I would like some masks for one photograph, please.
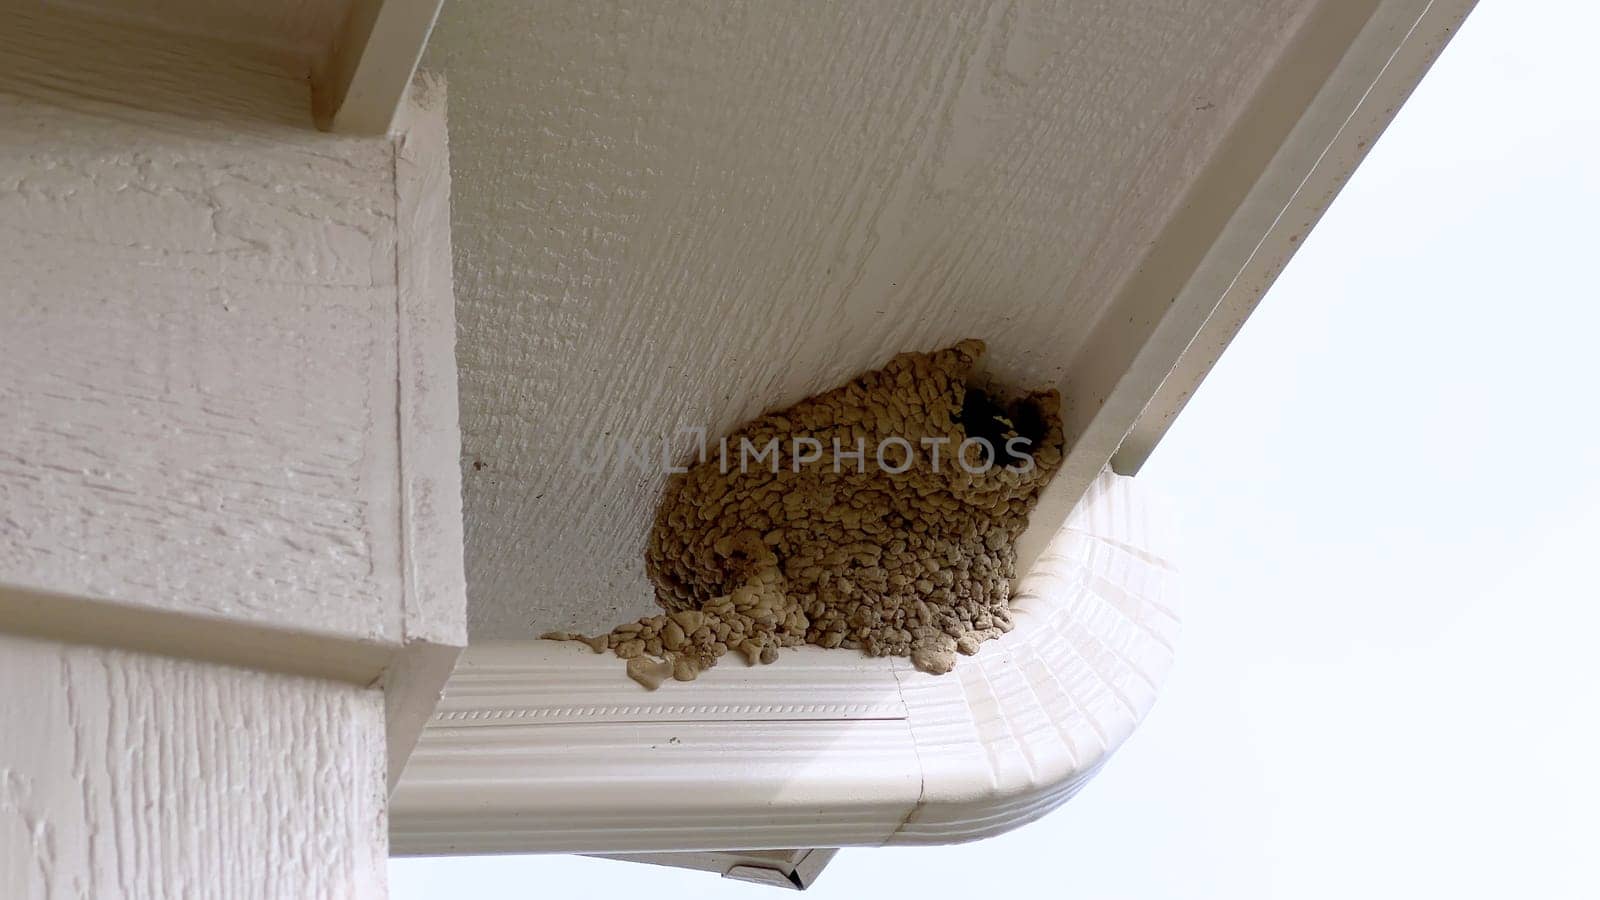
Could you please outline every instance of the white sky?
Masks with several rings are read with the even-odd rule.
[[[983,894],[1097,898],[1600,897],[1600,581],[1600,427],[1596,423],[1600,326],[1600,81],[1593,38],[1600,30],[1600,3],[1484,0],[1279,281],[1140,476],[1183,515],[1186,612],[1179,662],[1150,718],[1084,791],[1060,811],[999,839],[957,847],[844,850],[807,895],[855,899],[879,890],[934,900]],[[393,898],[778,898],[785,893],[702,874],[569,856],[392,861]]]

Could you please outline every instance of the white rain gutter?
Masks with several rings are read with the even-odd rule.
[[[499,642],[467,650],[391,801],[391,851],[398,854],[525,852],[617,853],[961,842],[998,834],[1042,815],[1072,797],[1150,710],[1173,656],[1178,629],[1175,577],[1160,529],[1132,479],[1107,473],[1099,478],[1018,589],[1014,630],[940,677],[917,672],[906,661],[810,648],[786,652],[774,665],[746,668],[730,660],[691,682],[648,692],[625,676],[619,660],[568,642]]]

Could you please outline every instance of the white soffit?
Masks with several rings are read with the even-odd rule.
[[[1293,247],[1393,112],[1472,3],[1467,0],[1226,0],[1208,3],[1077,0],[1032,6],[952,0],[902,9],[883,4],[730,7],[716,17],[676,1],[623,10],[582,2],[487,1],[447,7],[428,53],[449,75],[470,623],[474,639],[525,639],[548,629],[594,632],[654,610],[641,551],[666,475],[615,466],[587,475],[573,460],[599,446],[649,446],[696,425],[713,435],[881,364],[895,353],[984,338],[991,373],[1016,387],[1059,386],[1065,396],[1071,451],[1021,544],[1024,572],[1180,362],[1187,383],[1166,389],[1185,397]],[[1144,418],[1150,442],[1181,402]],[[1184,356],[1204,328],[1208,349]]]

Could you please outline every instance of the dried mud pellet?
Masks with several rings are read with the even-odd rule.
[[[674,673],[672,664],[658,660],[641,657],[627,660],[626,665],[626,672],[631,678],[649,690],[655,690],[669,677]]]
[[[760,658],[763,648],[754,641],[746,641],[741,644],[739,648],[746,658],[748,666],[757,664]]]
[[[672,677],[679,681],[691,681],[700,673],[700,667],[693,658],[686,656],[678,656],[672,663]]]
[[[910,654],[911,662],[920,670],[934,674],[943,674],[951,670],[955,663],[955,655],[952,648],[948,648],[929,645],[913,645]]]

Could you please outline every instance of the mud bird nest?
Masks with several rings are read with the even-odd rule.
[[[1056,391],[1036,392],[1007,401],[973,383],[983,342],[968,340],[934,353],[906,353],[844,385],[751,421],[728,436],[708,458],[670,478],[648,539],[645,568],[665,613],[640,619],[593,638],[556,631],[545,638],[581,641],[625,659],[628,674],[652,690],[669,677],[688,681],[732,650],[750,664],[773,662],[780,648],[806,644],[857,649],[873,655],[909,656],[916,668],[936,674],[950,671],[958,653],[969,654],[1012,627],[1009,603],[1015,564],[1014,546],[1041,491],[1062,462],[1063,437]]]

